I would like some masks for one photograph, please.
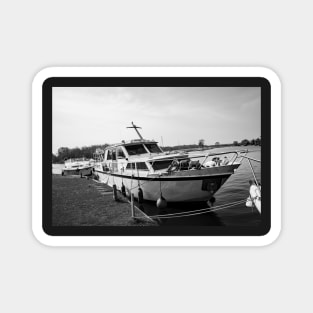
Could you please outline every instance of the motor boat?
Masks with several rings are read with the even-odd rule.
[[[95,163],[94,168],[94,175],[96,179],[112,187],[115,185],[118,190],[125,190],[128,195],[133,194],[135,198],[138,198],[138,192],[142,192],[144,200],[156,201],[162,197],[168,202],[190,202],[209,201],[233,173],[237,170],[241,163],[242,157],[246,151],[236,151],[216,153],[211,153],[194,155],[194,153],[183,151],[179,151],[167,152],[163,151],[156,141],[144,139],[138,129],[140,128],[132,122],[132,126],[126,128],[133,128],[137,133],[140,139],[135,139],[108,146],[103,150],[94,154]]]
[[[76,158],[74,159],[69,159],[65,160],[64,164],[64,168],[62,168],[62,176],[73,175],[79,175],[81,176],[92,175],[93,171],[94,164],[94,160],[92,159],[88,160],[84,158]]]

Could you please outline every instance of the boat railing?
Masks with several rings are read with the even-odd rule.
[[[247,150],[239,150],[241,151],[235,150],[236,151],[232,151],[218,152],[213,152],[215,153],[210,152],[204,155],[190,155],[184,158],[174,158],[171,164],[166,171],[170,172],[177,171],[181,171],[193,169],[200,169],[206,167],[206,163],[208,159],[212,157],[212,161],[214,161],[213,166],[218,166],[218,167],[222,166],[233,165],[239,158],[239,161],[235,164],[241,164],[243,159],[249,151]],[[217,156],[225,155],[229,155],[232,154],[231,158],[226,160],[228,161],[226,162],[222,160]],[[200,163],[200,159],[203,158],[203,159]],[[198,161],[192,161],[196,159]]]
[[[261,160],[258,160],[254,158],[250,157],[249,157],[245,155],[245,156],[242,157],[246,159],[247,159],[252,173],[254,178],[255,183],[259,190],[260,192],[260,185],[256,177],[256,175],[252,165],[251,162],[252,161],[259,163],[261,163]]]
[[[201,166],[203,166],[210,157],[215,157],[223,155],[228,155],[232,154],[232,156],[227,164],[227,165],[231,165],[234,164],[239,158],[239,161],[240,165],[244,157],[246,157],[246,156],[249,151],[250,150],[246,149],[244,150],[236,150],[220,152],[210,152],[205,155],[201,155],[189,156],[190,159],[200,158],[204,157],[203,161],[201,162]]]
[[[102,153],[95,153],[93,154],[93,158],[95,161],[96,162],[100,162],[104,161],[104,152]]]

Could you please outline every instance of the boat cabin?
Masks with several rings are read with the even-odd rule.
[[[104,160],[110,160],[125,159],[127,160],[133,157],[137,157],[150,155],[154,154],[163,153],[162,149],[156,144],[158,143],[154,141],[138,140],[133,140],[130,142],[111,146],[105,149],[104,154]]]
[[[101,161],[102,165],[103,171],[107,172],[109,171],[116,172],[120,171],[133,173],[131,172],[146,171],[154,171],[154,170],[167,168],[171,164],[171,160],[150,163],[148,160],[160,154],[164,153],[158,145],[156,141],[152,141],[143,139],[136,139],[129,142],[124,142],[120,144],[110,146],[105,149],[101,154],[95,155],[96,161]]]
[[[138,130],[139,127],[132,123],[132,126],[127,128],[134,128],[140,139],[135,139],[128,142],[122,141],[122,143],[112,145],[95,154],[94,157],[97,160],[96,169],[101,171],[132,176],[146,176],[153,173],[159,174],[164,172],[171,173],[179,171],[186,171],[194,169],[200,170],[205,167],[198,160],[194,160],[186,153],[182,151],[170,152],[163,152],[156,141],[144,139],[141,135]],[[221,165],[214,161],[213,164]]]

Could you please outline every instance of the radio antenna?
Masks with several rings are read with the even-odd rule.
[[[144,139],[143,138],[139,131],[137,130],[140,129],[142,128],[138,126],[137,126],[132,122],[132,126],[130,127],[125,127],[128,128],[134,128],[138,135],[140,139]]]

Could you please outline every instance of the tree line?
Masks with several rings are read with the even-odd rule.
[[[100,145],[95,145],[71,148],[65,147],[60,147],[57,152],[57,154],[52,154],[52,163],[63,163],[64,160],[76,158],[85,158],[89,159],[93,158],[93,155],[96,151],[98,149],[104,150],[110,144],[104,144]],[[187,150],[206,149],[217,147],[236,146],[243,146],[252,145],[261,146],[261,137],[256,139],[250,139],[252,140],[245,139],[240,142],[236,141],[230,144],[221,144],[217,142],[213,145],[205,145],[204,139],[199,140],[198,144],[181,145],[171,146],[166,146],[162,147],[163,151],[183,150]]]
[[[238,141],[234,141],[233,144],[235,146],[245,146],[250,145],[261,146],[261,138],[258,138],[254,139],[250,139],[252,140],[244,139],[239,143]]]
[[[57,152],[57,154],[52,154],[52,163],[62,163],[65,161],[64,160],[76,158],[84,158],[82,157],[89,159],[93,158],[93,155],[97,149],[104,149],[109,145],[107,144],[102,144],[104,145],[99,145],[85,146],[80,148],[78,147],[72,148],[64,147],[60,147]]]
[[[213,145],[205,145],[205,141],[204,139],[200,139],[198,142],[198,146],[197,147],[201,149],[205,149],[217,147],[237,146],[246,146],[250,145],[261,146],[261,139],[259,136],[259,138],[248,140],[249,139],[244,139],[241,141],[233,141],[233,143],[230,143],[222,144],[219,142],[215,142],[215,144]]]

